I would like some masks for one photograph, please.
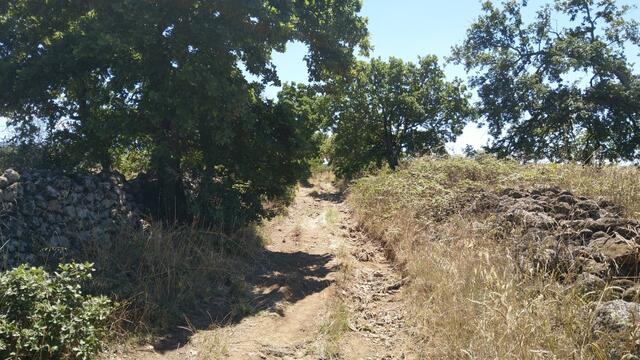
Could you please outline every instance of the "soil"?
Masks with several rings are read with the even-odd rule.
[[[341,193],[328,181],[318,181],[298,189],[295,200],[285,215],[270,221],[264,225],[262,230],[269,242],[251,274],[247,275],[245,281],[249,296],[247,305],[250,315],[233,324],[194,333],[185,345],[163,351],[147,346],[111,358],[124,359],[315,359],[332,358],[355,359],[404,359],[411,358],[402,300],[403,284],[402,275],[385,256],[383,250],[359,230]],[[331,315],[338,305],[347,310],[347,329],[331,340],[323,330],[332,320]],[[335,349],[328,352],[327,347],[333,345]]]

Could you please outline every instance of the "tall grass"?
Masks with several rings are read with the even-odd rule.
[[[233,298],[244,295],[234,289],[240,287],[235,285],[242,281],[243,268],[247,266],[246,258],[255,255],[262,246],[262,239],[257,229],[250,227],[230,236],[193,227],[169,227],[153,225],[145,231],[129,229],[114,237],[112,241],[103,243],[88,242],[82,250],[82,257],[95,263],[96,272],[92,286],[92,292],[108,295],[120,303],[119,317],[114,330],[122,330],[122,334],[144,336],[158,334],[198,320],[213,321],[233,310],[233,303],[242,300]],[[222,298],[227,300],[222,303],[217,302]]]
[[[489,215],[480,215],[468,210],[481,192],[537,184],[551,184],[570,189],[581,195],[606,197],[624,206],[629,216],[640,218],[640,171],[632,167],[587,168],[576,165],[524,165],[485,157],[478,160],[456,158],[448,159],[425,158],[414,161],[395,173],[385,172],[361,179],[353,185],[349,198],[358,219],[368,233],[382,241],[404,268],[411,280],[407,297],[422,358],[496,359],[561,359],[606,358],[607,345],[593,340],[590,331],[593,308],[580,293],[556,282],[554,277],[539,273],[520,272],[509,242],[510,231],[496,226],[497,222]]]

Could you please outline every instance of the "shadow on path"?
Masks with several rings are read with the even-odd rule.
[[[312,191],[309,195],[310,196],[317,201],[325,201],[337,204],[344,202],[345,198],[345,193],[340,191],[336,192],[324,192],[320,193],[316,191]]]
[[[195,331],[209,329],[215,326],[226,326],[238,323],[246,317],[251,316],[260,311],[272,311],[284,317],[283,308],[277,305],[284,303],[290,304],[295,303],[311,295],[322,291],[334,283],[326,277],[336,269],[330,264],[333,258],[331,254],[318,255],[302,252],[296,252],[290,253],[265,250],[260,258],[256,259],[256,265],[252,271],[245,275],[244,283],[239,285],[232,281],[228,281],[226,294],[217,299],[211,299],[208,303],[203,305],[203,309],[197,309],[188,321],[188,326],[180,327],[178,331],[161,339],[154,344],[154,350],[161,354],[170,351],[178,349],[186,345]]]

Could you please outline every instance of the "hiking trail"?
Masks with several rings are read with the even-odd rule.
[[[253,273],[247,275],[246,282],[252,296],[250,303],[254,311],[238,323],[195,333],[184,347],[160,353],[151,349],[139,350],[131,355],[118,357],[124,359],[340,359],[411,359],[405,328],[405,313],[401,299],[403,281],[401,274],[385,256],[382,249],[359,230],[341,193],[326,178],[298,188],[294,202],[285,214],[264,224],[262,230],[269,242]]]

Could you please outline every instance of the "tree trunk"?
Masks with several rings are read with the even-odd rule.
[[[399,158],[398,154],[396,150],[396,145],[394,141],[390,132],[385,130],[383,142],[384,141],[385,156],[388,164],[391,169],[395,171],[399,163]]]
[[[212,221],[212,220],[207,212],[213,209],[205,209],[209,204],[214,191],[214,187],[213,178],[215,174],[213,166],[215,165],[213,147],[213,131],[211,127],[211,122],[212,120],[206,117],[199,118],[198,128],[199,132],[200,147],[203,154],[203,165],[202,172],[200,175],[200,185],[198,191],[198,198],[199,214],[195,214],[200,218],[199,220],[205,223]]]
[[[156,116],[162,116],[154,138],[155,146],[151,161],[152,171],[157,179],[156,198],[154,202],[157,209],[157,216],[168,222],[184,222],[189,220],[190,214],[187,203],[187,199],[181,166],[182,156],[179,141],[174,124],[175,110],[169,108],[157,113]],[[164,53],[163,38],[159,32],[152,50],[153,56],[151,61],[155,70],[150,77],[150,89],[160,89],[166,87],[170,73],[167,67],[170,58]],[[162,109],[162,104],[157,105]]]
[[[168,118],[162,121],[162,130],[156,142],[155,152],[152,156],[152,166],[158,181],[157,194],[157,216],[169,222],[182,222],[189,219],[189,215],[181,165],[181,155],[179,150],[175,144],[175,140],[172,135],[172,123]]]
[[[397,168],[399,163],[399,159],[398,158],[395,154],[392,154],[388,156],[388,162],[391,169],[395,171]]]

